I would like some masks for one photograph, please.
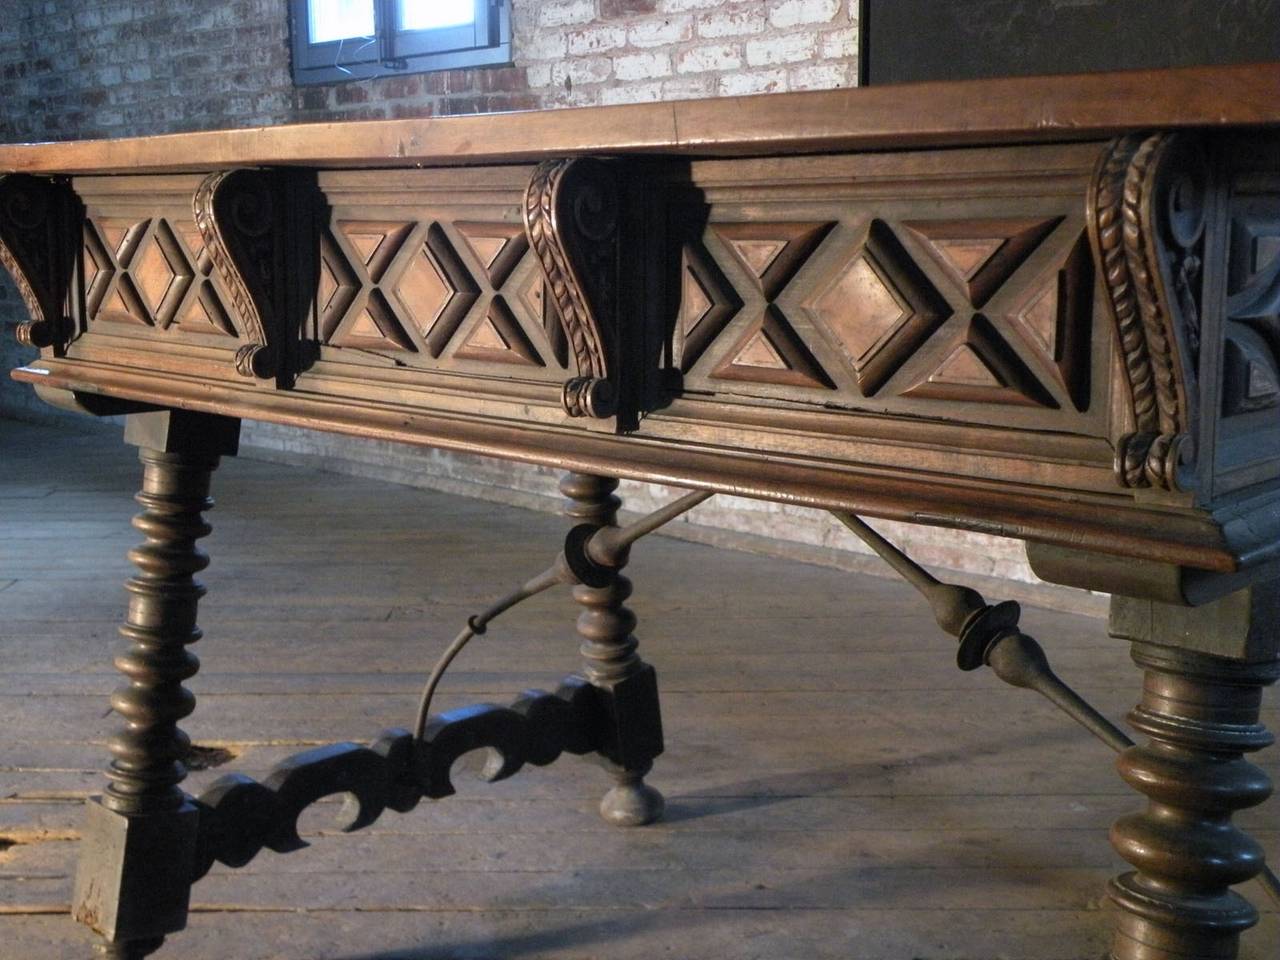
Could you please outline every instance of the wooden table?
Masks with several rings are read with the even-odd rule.
[[[908,86],[428,120],[326,124],[0,148],[0,252],[32,315],[18,333],[41,357],[13,373],[50,402],[96,414],[122,414],[145,467],[123,654],[115,661],[128,680],[111,701],[127,725],[113,741],[107,791],[89,805],[74,911],[121,957],[145,957],[184,924],[191,884],[216,860],[237,867],[263,849],[295,849],[297,813],[323,795],[355,792],[351,829],[449,792],[452,759],[482,745],[499,749],[496,777],[570,753],[601,753],[618,781],[601,808],[616,823],[652,821],[662,798],[642,780],[663,748],[655,674],[637,655],[614,488],[620,476],[831,509],[915,582],[960,644],[960,662],[1046,692],[1120,751],[1119,772],[1150,804],[1112,829],[1113,845],[1136,869],[1112,882],[1115,960],[1228,959],[1257,913],[1232,887],[1263,870],[1261,848],[1231,824],[1231,812],[1263,802],[1271,785],[1243,756],[1272,742],[1258,718],[1261,689],[1280,675],[1280,416],[1280,63],[1246,66]],[[307,752],[260,782],[230,776],[196,799],[180,791],[194,638],[210,473],[234,451],[242,417],[561,466],[575,526],[548,575],[574,584],[586,666],[555,693],[440,715],[418,730]],[[1150,740],[1138,747],[1051,683],[1012,606],[932,583],[853,515],[900,519],[1020,538],[1045,579],[1112,593],[1111,635],[1130,641],[1146,682],[1129,722]]]

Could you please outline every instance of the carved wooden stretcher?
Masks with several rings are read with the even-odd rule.
[[[1154,744],[1125,751],[1120,770],[1152,803],[1151,812],[1117,824],[1112,840],[1137,869],[1113,883],[1116,960],[1230,957],[1257,912],[1231,888],[1262,868],[1258,847],[1230,824],[1231,811],[1262,802],[1270,787],[1241,755],[1271,742],[1258,720],[1260,689],[1280,675],[1276,627],[1280,531],[1280,64],[939,84],[432,120],[329,124],[0,148],[0,253],[32,315],[17,331],[41,356],[13,374],[51,402],[93,413],[125,413],[146,467],[127,637],[135,644],[119,663],[132,680],[113,701],[131,726],[116,739],[107,795],[92,806],[76,910],[124,956],[143,956],[184,923],[188,886],[215,859],[241,863],[263,845],[290,849],[290,816],[345,776],[369,814],[447,792],[449,747],[434,762],[393,733],[371,747],[325,753],[271,786],[228,783],[217,798],[192,801],[179,791],[190,660],[209,475],[221,454],[233,454],[242,417],[556,465],[570,471],[571,517],[603,529],[615,523],[611,478],[626,477],[1021,538],[1041,576],[1114,594],[1111,633],[1131,641],[1148,683],[1131,720]],[[657,803],[641,779],[662,747],[652,673],[635,655],[624,580],[614,568],[578,596],[599,615],[584,680],[515,710],[440,728],[470,744],[504,742],[509,762],[548,762],[562,751],[605,753],[620,778],[613,813],[622,823],[651,819]],[[230,830],[257,809],[252,838]]]

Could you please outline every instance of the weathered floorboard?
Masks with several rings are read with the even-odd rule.
[[[608,778],[593,764],[570,758],[492,786],[458,775],[459,795],[346,837],[331,829],[332,802],[307,811],[301,826],[312,848],[286,857],[265,852],[241,872],[217,868],[196,887],[191,927],[170,948],[193,960],[444,960],[448,958],[784,958],[1084,960],[1104,951],[1103,881],[1120,867],[1105,840],[1109,822],[1140,803],[1116,777],[1109,752],[1033,696],[954,669],[952,646],[901,584],[654,538],[637,545],[631,567],[642,649],[661,674],[668,747],[650,779],[668,795],[668,818],[658,826],[622,833],[603,824],[593,811]],[[353,478],[232,459],[217,474],[202,625],[197,713],[184,724],[199,744],[227,750],[232,761],[191,775],[192,790],[232,768],[259,775],[288,753],[327,739],[369,739],[385,726],[410,724],[417,689],[437,652],[471,611],[547,564],[566,527],[552,517]],[[101,786],[115,628],[121,614],[138,465],[132,451],[106,438],[0,423],[0,848],[0,957],[33,960],[85,957],[88,937],[65,917],[81,799]],[[549,686],[577,665],[573,604],[562,595],[540,598],[469,647],[442,688],[439,706],[510,698],[528,686]],[[1116,718],[1137,698],[1138,674],[1098,620],[1029,609],[1023,624],[1046,645],[1061,673]],[[1244,960],[1270,960],[1280,939],[1280,915],[1249,885],[1264,920],[1245,940]],[[1273,804],[1238,818],[1279,857]],[[1258,761],[1280,779],[1280,756],[1268,750]],[[1268,692],[1264,719],[1280,728],[1274,692]]]

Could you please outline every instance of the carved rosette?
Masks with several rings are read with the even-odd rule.
[[[204,179],[192,200],[195,223],[215,267],[231,294],[235,323],[245,342],[236,352],[235,367],[242,376],[260,379],[274,378],[279,368],[279,354],[270,332],[276,330],[272,294],[279,239],[276,176],[266,170],[236,169],[213,173]]]
[[[619,252],[617,187],[609,164],[586,157],[545,161],[536,168],[527,188],[524,215],[526,234],[539,263],[572,352],[578,375],[564,383],[562,403],[570,417],[608,418],[616,413],[618,405],[616,339],[615,331]]]
[[[67,313],[68,296],[72,279],[81,206],[66,180],[22,175],[0,176],[0,261],[13,278],[32,320],[17,325],[17,341],[28,346],[62,348],[71,333],[72,325]]]
[[[1134,429],[1116,440],[1116,475],[1122,486],[1178,490],[1178,466],[1193,456],[1191,442],[1200,335],[1200,281],[1207,165],[1194,141],[1182,134],[1157,133],[1149,135],[1129,135],[1112,141],[1099,160],[1093,176],[1088,203],[1089,233],[1121,349]]]

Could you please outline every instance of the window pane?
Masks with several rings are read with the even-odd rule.
[[[309,38],[311,43],[321,43],[359,37],[371,36],[375,33],[374,0],[309,0]]]
[[[473,23],[475,18],[475,0],[400,0],[401,29],[412,30],[429,29],[464,25]]]

